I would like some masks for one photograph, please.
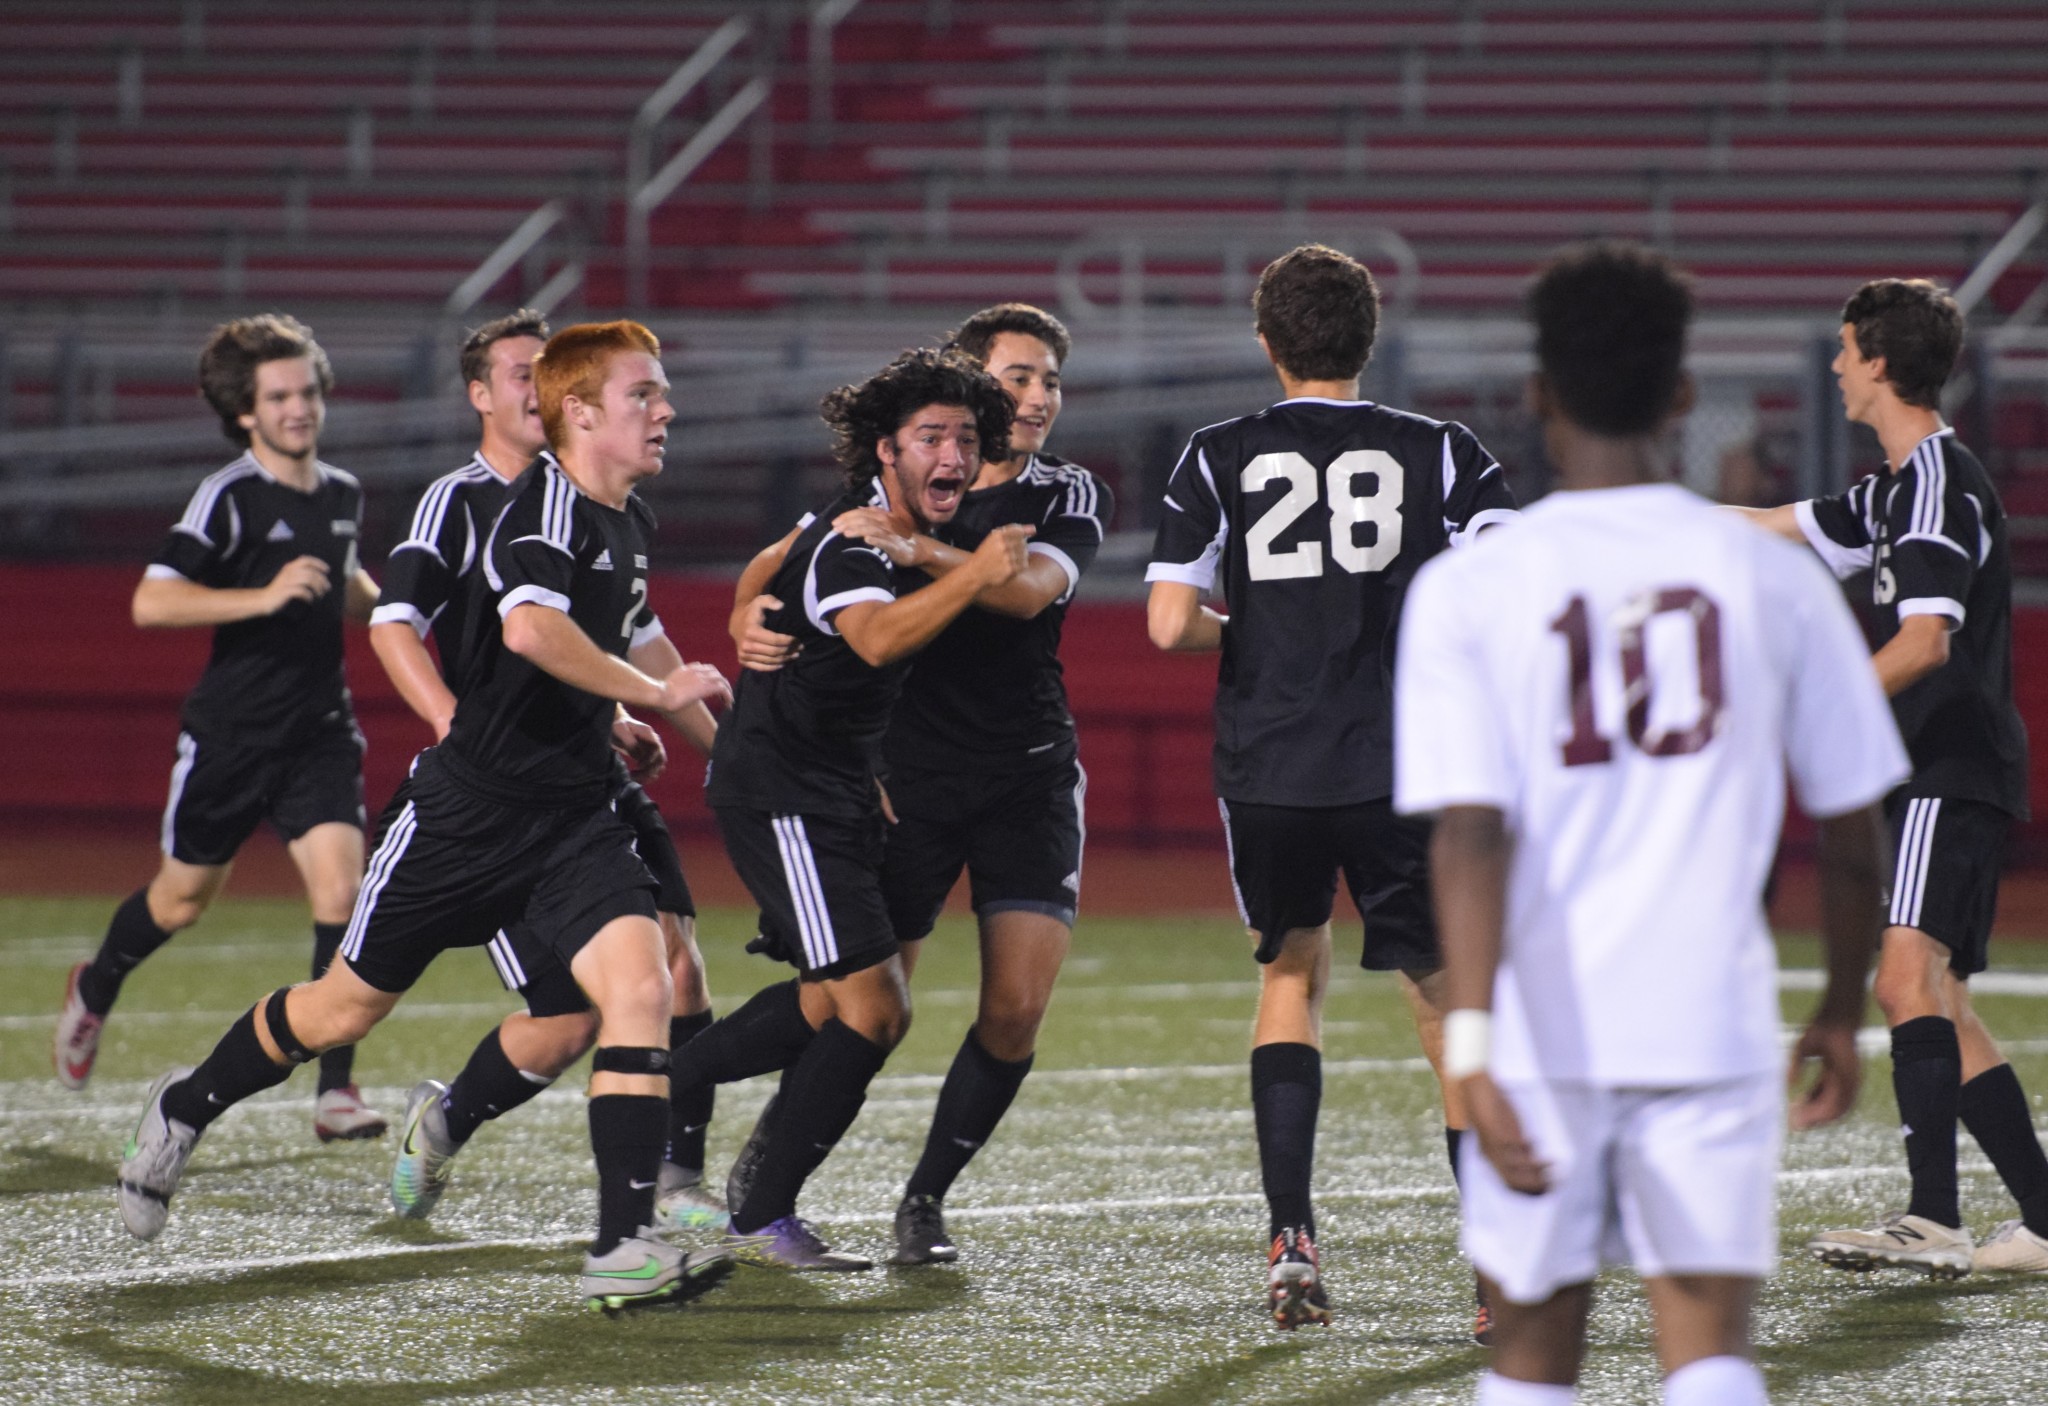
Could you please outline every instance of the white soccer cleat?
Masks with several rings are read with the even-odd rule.
[[[1806,1249],[1824,1264],[1851,1271],[1869,1271],[1887,1267],[1910,1268],[1935,1279],[1958,1279],[1972,1272],[1974,1243],[1968,1229],[1952,1229],[1922,1217],[1899,1213],[1868,1229],[1845,1229],[1824,1232],[1809,1239]]]
[[[56,1025],[53,1046],[53,1063],[59,1083],[72,1091],[83,1090],[93,1070],[104,1024],[104,1017],[94,1014],[86,1008],[78,992],[79,979],[90,963],[82,961],[72,968],[68,978],[63,1005]]]
[[[653,1229],[659,1234],[689,1234],[725,1231],[729,1222],[729,1212],[724,1199],[703,1185],[701,1172],[692,1175],[671,1163],[664,1162],[660,1168]]]
[[[1976,1248],[1973,1261],[1975,1270],[1982,1272],[2048,1275],[2048,1239],[2028,1229],[2020,1219],[2004,1221]]]
[[[144,1242],[153,1239],[167,1222],[169,1203],[179,1184],[187,1162],[200,1135],[193,1127],[167,1118],[162,1109],[162,1096],[168,1087],[194,1073],[188,1066],[171,1070],[151,1085],[143,1113],[125,1148],[118,1175],[118,1197],[121,1216],[130,1233]]]
[[[356,1086],[352,1083],[319,1095],[315,1106],[314,1131],[321,1142],[377,1138],[388,1130],[387,1120],[364,1102]]]
[[[424,1219],[430,1215],[446,1187],[451,1175],[449,1165],[461,1146],[448,1136],[441,1103],[448,1086],[430,1078],[415,1085],[409,1096],[402,1132],[390,1182],[392,1204],[401,1218]]]

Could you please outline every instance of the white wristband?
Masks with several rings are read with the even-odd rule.
[[[1443,1045],[1442,1062],[1444,1078],[1458,1080],[1486,1071],[1490,1058],[1492,1016],[1490,1011],[1477,1009],[1456,1009],[1446,1014],[1443,1023]]]

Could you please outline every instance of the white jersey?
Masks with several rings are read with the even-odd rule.
[[[1462,552],[1439,555],[1419,573],[1406,604],[1397,671],[1396,807],[1416,814],[1464,803],[1501,809],[1514,844],[1495,1006],[1494,1074],[1640,1087],[1700,1084],[1762,1072],[1780,1063],[1774,956],[1760,900],[1781,825],[1787,767],[1802,807],[1822,818],[1871,804],[1908,776],[1908,762],[1864,643],[1835,584],[1809,553],[1673,485],[1556,493]]]

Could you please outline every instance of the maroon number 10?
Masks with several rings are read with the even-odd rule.
[[[1720,613],[1716,602],[1695,587],[1668,587],[1639,596],[1619,613],[1616,631],[1624,685],[1625,721],[1629,738],[1642,753],[1658,758],[1685,755],[1701,751],[1716,734],[1725,699],[1720,638]],[[1665,613],[1684,615],[1693,625],[1699,705],[1693,724],[1681,730],[1649,730],[1653,684],[1648,672],[1644,635],[1648,620]],[[1571,732],[1562,745],[1562,761],[1566,767],[1600,764],[1613,760],[1613,743],[1598,732],[1592,684],[1592,650],[1588,607],[1584,596],[1573,596],[1564,611],[1550,623],[1550,629],[1564,636],[1568,655]]]

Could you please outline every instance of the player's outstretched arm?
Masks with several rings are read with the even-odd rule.
[[[864,507],[847,511],[832,522],[835,532],[858,539],[884,552],[899,567],[922,570],[936,580],[967,565],[973,554],[923,534],[903,535],[880,509]],[[1030,554],[1024,569],[1008,582],[981,590],[973,604],[1014,618],[1031,619],[1066,594],[1070,584],[1065,570],[1049,556]]]
[[[684,665],[657,681],[628,662],[603,652],[567,614],[552,607],[529,602],[516,605],[502,620],[505,646],[565,684],[626,705],[669,713],[680,711],[690,703],[708,699],[730,699],[731,688],[721,674],[709,665]]]
[[[1179,582],[1162,580],[1151,583],[1148,599],[1148,629],[1151,640],[1161,650],[1172,652],[1216,650],[1221,648],[1224,617],[1202,603],[1202,593],[1197,587]]]
[[[764,594],[800,532],[799,527],[758,553],[743,571],[735,590],[735,603],[728,622],[728,631],[736,646],[741,666],[763,672],[774,672],[794,656],[794,637],[768,630],[762,622],[767,612],[783,605],[779,599]]]
[[[456,703],[424,641],[411,621],[389,620],[369,626],[370,645],[393,684],[410,709],[432,728],[437,742],[446,738]]]
[[[1762,509],[1734,506],[1730,510],[1740,513],[1762,528],[1791,541],[1804,544],[1807,539],[1799,523],[1795,504]]]
[[[359,567],[348,579],[345,585],[344,616],[358,624],[368,625],[382,594],[376,581]]]
[[[665,712],[667,719],[699,752],[708,757],[716,736],[717,722],[704,701],[698,698],[679,710]],[[667,677],[686,665],[673,643],[664,633],[628,650],[628,660],[634,667],[653,678]]]
[[[1819,1009],[1794,1046],[1789,1077],[1795,1087],[1809,1061],[1819,1065],[1812,1083],[1791,1107],[1791,1126],[1802,1130],[1840,1119],[1854,1106],[1860,1083],[1860,1063],[1855,1040],[1865,1009],[1865,982],[1884,922],[1881,889],[1885,871],[1886,831],[1879,806],[1871,805],[1818,822],[1823,941],[1826,966],[1825,984]]]
[[[877,668],[892,663],[924,647],[986,589],[1012,581],[1028,562],[1026,544],[1034,529],[1013,523],[993,530],[963,566],[928,587],[884,604],[866,600],[846,606],[834,616],[833,626],[864,661]]]
[[[139,629],[209,627],[273,615],[293,601],[313,601],[325,595],[332,586],[328,568],[322,559],[309,555],[290,560],[263,588],[212,588],[177,575],[149,575],[138,584],[131,603],[132,618]]]

